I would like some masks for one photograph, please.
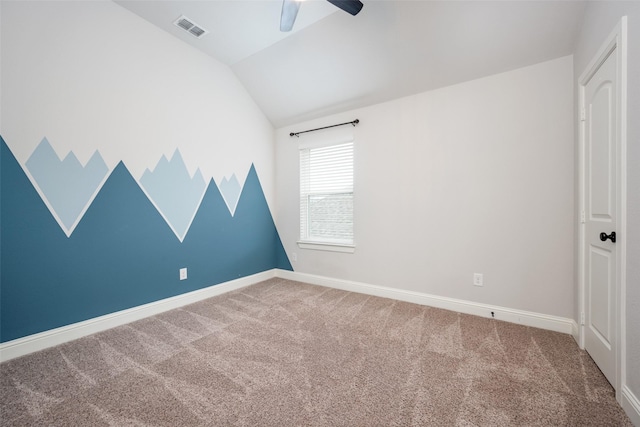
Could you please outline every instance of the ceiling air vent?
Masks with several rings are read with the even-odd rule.
[[[175,25],[191,34],[193,37],[200,38],[209,32],[209,31],[203,28],[185,16],[181,16],[174,22],[174,26]]]

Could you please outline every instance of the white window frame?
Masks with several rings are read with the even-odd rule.
[[[300,214],[299,218],[300,222],[299,232],[300,238],[297,243],[301,249],[307,249],[349,253],[355,252],[355,237],[349,242],[345,241],[317,239],[310,238],[303,230],[304,225],[309,223],[308,218],[305,222],[303,215],[308,215],[308,205],[304,205],[303,201],[303,197],[308,197],[314,194],[314,192],[306,191],[303,187],[308,184],[303,183],[303,165],[300,163],[300,197],[299,202]],[[312,144],[305,144],[300,146],[299,158],[302,158],[302,151],[324,148],[350,143],[352,144],[352,151],[355,156],[355,143],[352,137],[347,139],[321,142],[317,142]],[[354,185],[355,177],[352,176],[352,187],[350,192],[355,199]],[[340,191],[329,192],[335,194],[340,194]],[[352,222],[355,217],[353,214]],[[321,192],[315,192],[316,195]]]

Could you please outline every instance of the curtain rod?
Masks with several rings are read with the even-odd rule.
[[[297,132],[292,132],[290,133],[290,137],[294,136],[299,137],[300,134],[310,132],[341,126],[350,124],[354,126],[359,123],[359,119],[355,119],[354,121],[342,123],[334,125],[308,130]]]

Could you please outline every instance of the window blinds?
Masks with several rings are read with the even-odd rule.
[[[353,142],[315,148],[300,149],[300,233],[301,241],[350,245],[353,241]]]

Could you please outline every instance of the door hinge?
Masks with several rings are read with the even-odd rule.
[[[581,211],[580,217],[580,221],[583,225],[586,221],[586,215],[584,209],[583,211]]]
[[[585,313],[583,312],[581,312],[581,323],[579,324],[584,325],[585,325]]]
[[[580,111],[580,119],[581,121],[585,121],[586,119],[586,109],[584,108],[583,107]]]

